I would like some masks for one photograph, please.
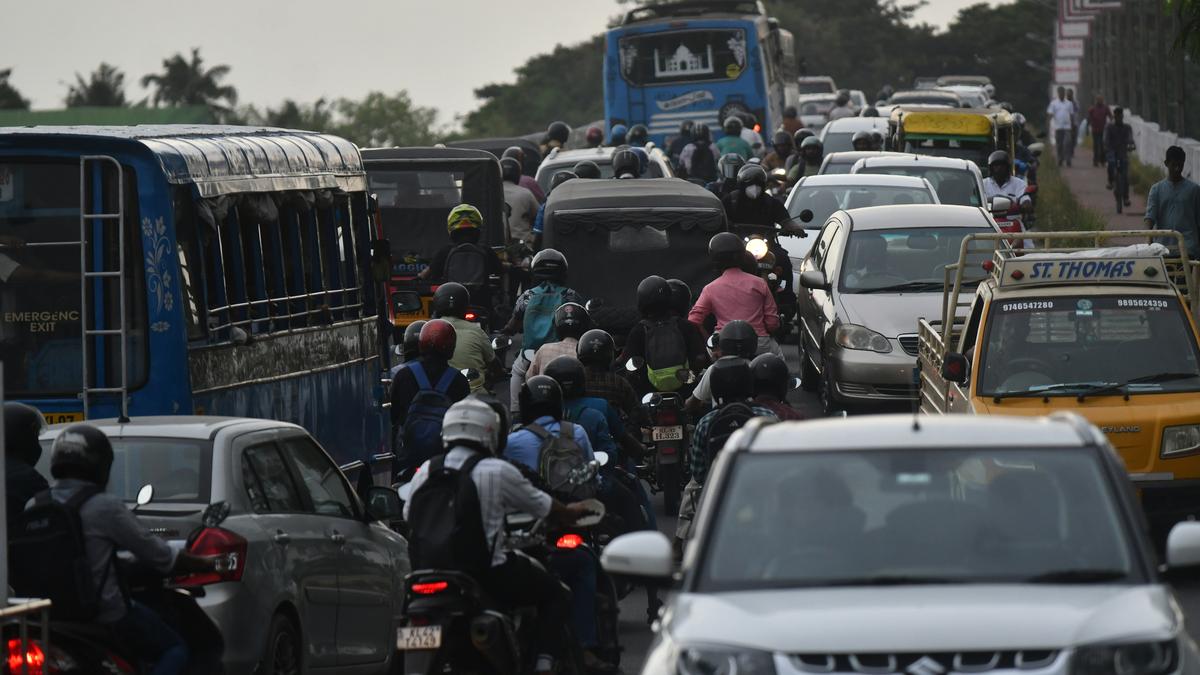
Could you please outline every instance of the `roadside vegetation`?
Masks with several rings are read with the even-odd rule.
[[[1048,146],[1041,159],[1038,169],[1038,189],[1035,214],[1036,218],[1036,231],[1076,231],[1087,232],[1106,229],[1106,220],[1099,214],[1081,204],[1070,190],[1057,165],[1052,148]]]
[[[1143,197],[1147,196],[1151,187],[1156,183],[1165,178],[1165,172],[1157,165],[1144,164],[1131,154],[1130,156],[1129,179],[1130,189]]]

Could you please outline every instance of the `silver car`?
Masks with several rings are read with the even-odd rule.
[[[917,353],[917,319],[941,316],[945,265],[957,262],[962,239],[966,234],[999,231],[987,212],[979,208],[944,205],[892,205],[837,211],[826,221],[800,268],[798,310],[803,383],[810,390],[817,390],[826,413],[845,408],[911,403],[915,396],[914,375]]]
[[[897,153],[883,156],[865,158],[858,161],[851,168],[851,174],[897,175],[921,177],[929,181],[938,194],[940,203],[970,206],[984,206],[983,176],[978,166],[970,160],[959,158]]]
[[[612,160],[616,147],[600,147],[598,148],[565,150],[556,148],[539,164],[535,179],[543,191],[548,194],[552,177],[560,171],[570,171],[580,161],[592,161],[600,168],[601,178],[611,178],[613,173]],[[674,173],[669,159],[661,149],[651,146],[646,148],[648,162],[643,177],[650,178],[673,177]]]
[[[230,573],[195,576],[188,582],[205,587],[205,595],[197,600],[224,635],[226,673],[235,674],[297,672],[334,668],[339,673],[385,673],[391,666],[402,603],[403,579],[410,570],[407,541],[374,518],[392,490],[380,487],[369,490],[370,513],[334,462],[302,427],[255,418],[189,417],[142,417],[122,425],[111,419],[88,421],[110,436],[115,454],[108,491],[133,504],[142,485],[153,485],[153,500],[136,511],[143,525],[179,546],[198,525],[205,506],[224,500],[231,510],[219,529],[222,535],[193,543],[191,551],[206,555],[230,555],[236,562]],[[46,449],[66,425],[53,425],[40,438]],[[40,469],[48,475],[49,452],[44,452]]]

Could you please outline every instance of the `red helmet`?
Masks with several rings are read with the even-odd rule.
[[[604,134],[603,130],[598,127],[588,127],[586,134],[586,138],[587,144],[591,147],[599,146],[603,142]]]
[[[433,357],[448,360],[454,354],[457,340],[455,330],[451,324],[443,320],[436,319],[427,322],[421,329],[419,339],[419,352],[421,357]]]

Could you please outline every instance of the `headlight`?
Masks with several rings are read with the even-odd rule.
[[[771,653],[730,647],[709,647],[685,647],[680,652],[677,669],[678,675],[775,675],[774,661]]]
[[[769,250],[769,246],[766,240],[758,238],[750,238],[747,242],[745,247],[747,251],[751,253],[757,261],[765,257]]]
[[[835,336],[835,342],[844,348],[856,350],[867,350],[882,353],[888,353],[892,351],[892,346],[889,340],[881,334],[859,325],[846,324],[838,327]]]
[[[1177,642],[1173,641],[1153,642],[1083,647],[1077,650],[1072,659],[1071,673],[1079,675],[1162,675],[1174,671],[1178,661],[1178,651]]]
[[[1191,453],[1200,450],[1200,425],[1183,425],[1168,427],[1164,430],[1160,454],[1163,458]]]

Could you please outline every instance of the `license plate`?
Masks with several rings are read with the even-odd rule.
[[[652,438],[654,442],[665,441],[683,440],[683,429],[682,425],[655,427],[652,430]]]
[[[441,647],[442,628],[439,624],[430,626],[402,627],[397,629],[397,650],[428,650],[437,649]]]
[[[84,417],[81,410],[76,412],[43,412],[43,416],[48,424],[53,424],[70,423],[83,421]]]

